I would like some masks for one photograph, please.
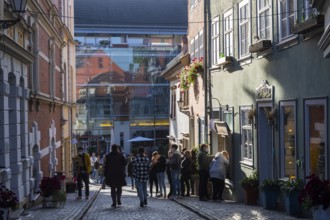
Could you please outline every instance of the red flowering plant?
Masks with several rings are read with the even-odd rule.
[[[41,191],[41,195],[45,197],[48,197],[52,195],[56,192],[60,190],[61,190],[61,184],[60,180],[56,177],[43,177],[43,178],[39,187]]]
[[[200,73],[201,72],[203,71],[203,58],[195,58],[189,66],[185,66],[183,70],[181,72],[177,77],[178,77],[180,81],[179,86],[181,90],[181,91],[185,91],[189,89],[190,85],[195,83],[196,80]]]
[[[7,188],[5,186],[1,186],[0,189],[0,207],[3,208],[12,208],[10,209],[15,210],[17,208],[18,204],[19,203],[15,193],[11,191]]]
[[[305,209],[316,208],[321,205],[323,209],[327,209],[330,205],[330,181],[328,180],[321,180],[318,176],[312,175],[305,178],[310,180],[307,184],[306,184],[299,197],[299,201],[300,203]]]

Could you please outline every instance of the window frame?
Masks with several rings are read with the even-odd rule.
[[[271,17],[272,10],[271,12],[272,5],[272,1],[269,0],[269,4],[266,6],[262,8],[260,8],[260,1],[262,1],[263,0],[258,0],[257,3],[257,11],[258,17],[257,21],[258,21],[257,29],[258,33],[258,37],[259,39],[272,40],[273,36],[272,31],[272,15]],[[261,35],[261,18],[262,18],[261,14],[267,11],[268,11],[269,11],[269,16],[268,14],[269,20],[269,35],[271,36],[267,37],[267,35],[264,39]],[[266,27],[265,30],[267,29]]]
[[[212,19],[211,28],[211,57],[212,65],[215,65],[219,63],[220,55],[219,57],[220,51],[220,44],[219,46],[220,40],[220,35],[219,16],[215,17],[217,18]]]
[[[223,52],[225,55],[226,56],[234,56],[234,52],[233,37],[233,30],[234,32],[233,25],[234,25],[233,18],[233,9],[231,9],[229,10],[223,14]],[[228,26],[230,26],[230,28],[228,29],[226,28],[226,24],[228,21]],[[227,35],[229,35],[229,43],[227,43]],[[227,49],[230,48],[228,53]],[[229,44],[229,46],[226,45]]]
[[[250,57],[249,47],[251,43],[251,21],[250,23],[251,17],[251,5],[249,0],[244,0],[239,3],[238,17],[239,17],[238,21],[239,39],[239,43],[238,41],[239,47],[239,58],[242,59]],[[242,27],[247,27],[246,38],[244,38],[245,40],[245,44],[244,51],[246,51],[245,53],[241,50],[243,49],[242,42]],[[244,7],[246,7],[247,11],[247,17],[244,18],[246,19],[240,18],[242,17],[241,13],[241,9]]]
[[[295,100],[284,100],[279,102],[279,111],[280,119],[279,117],[280,143],[280,162],[281,160],[280,169],[280,176],[284,178],[285,176],[285,167],[286,169],[285,162],[285,154],[284,125],[285,120],[284,116],[285,116],[283,109],[285,107],[291,106],[293,107],[294,115],[294,123],[295,135],[294,139],[295,155],[295,162],[298,158],[297,155],[298,150],[297,143],[298,138],[297,135],[298,135],[297,130],[297,101]],[[297,172],[298,170],[296,164],[295,167],[295,174],[296,178],[298,174]]]
[[[309,136],[310,130],[308,123],[310,121],[306,120],[310,118],[308,116],[309,114],[309,107],[312,106],[317,105],[321,105],[321,103],[324,107],[324,112],[325,132],[325,139],[324,137],[325,145],[325,151],[324,155],[328,155],[328,141],[327,137],[328,131],[328,120],[327,116],[328,108],[328,104],[327,97],[321,97],[319,98],[304,99],[303,101],[304,111],[304,130],[305,144],[304,148],[306,153],[305,154],[305,173],[306,175],[310,175],[310,147],[309,142],[311,141]],[[325,177],[323,178],[327,179],[329,177],[328,172],[328,164],[329,162],[325,156]]]
[[[254,147],[255,149],[254,142],[254,131],[253,124],[245,124],[243,125],[244,121],[243,123],[244,117],[243,119],[243,114],[247,116],[248,116],[249,112],[249,111],[253,109],[253,106],[251,105],[247,105],[249,106],[241,106],[239,107],[240,117],[240,127],[241,151],[241,159],[240,163],[250,166],[254,166]],[[250,139],[250,145],[251,153],[249,156],[251,157],[245,157],[244,153],[245,151],[246,145],[242,143],[244,143],[246,142],[244,137],[243,130],[250,131],[251,136]],[[248,149],[247,152],[249,152]]]
[[[293,36],[294,36],[293,31],[290,32],[290,16],[294,16],[293,19],[293,25],[294,25],[295,22],[297,17],[296,10],[297,12],[297,5],[296,1],[293,0],[293,8],[292,10],[288,9],[288,2],[292,0],[277,0],[278,6],[278,35],[279,42],[281,42],[285,41]],[[286,20],[286,32],[289,33],[285,36],[282,36],[282,21],[285,20]],[[283,13],[281,10],[281,6],[280,2],[282,1],[285,1],[286,3],[286,13]],[[284,20],[282,16],[285,14],[286,16]],[[288,14],[291,10],[292,14]],[[293,27],[292,25],[292,30],[293,28]]]

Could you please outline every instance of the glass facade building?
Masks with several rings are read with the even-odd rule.
[[[167,137],[169,128],[169,83],[164,79],[160,77],[160,73],[165,69],[167,63],[180,53],[180,43],[182,35],[164,34],[116,34],[82,33],[75,33],[76,48],[77,112],[76,116],[75,133],[77,139],[82,146],[95,147],[94,151],[101,154],[109,151],[111,144],[116,143],[123,147],[125,154],[134,151],[141,144],[148,146],[150,150],[161,150],[166,148],[168,143]],[[127,141],[137,136],[141,136],[153,139],[153,141],[138,143],[131,143]]]

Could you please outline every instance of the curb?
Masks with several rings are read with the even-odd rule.
[[[89,209],[92,205],[96,199],[98,195],[101,190],[102,187],[100,186],[98,190],[96,190],[96,191],[93,195],[91,199],[90,198],[88,202],[85,206],[73,219],[76,220],[81,220],[85,214]]]
[[[176,199],[172,199],[172,201],[174,201],[182,206],[198,215],[203,218],[209,220],[215,220],[217,219],[212,216],[211,216],[205,212],[200,210],[200,209],[195,208],[190,205],[186,203],[181,200]]]

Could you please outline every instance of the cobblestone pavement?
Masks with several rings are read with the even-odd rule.
[[[139,199],[135,190],[131,190],[130,187],[123,187],[122,205],[115,208],[111,208],[112,201],[110,193],[110,189],[101,190],[98,196],[93,205],[84,216],[83,220],[92,220],[113,219],[117,220],[134,219],[152,219],[163,220],[169,219],[173,220],[178,219],[182,220],[189,219],[204,219],[195,213],[169,199],[160,198],[148,197],[148,205],[142,208],[138,205],[140,205]]]
[[[99,184],[90,183],[90,196],[89,200],[76,200],[77,193],[67,194],[67,200],[65,206],[57,209],[49,209],[43,208],[39,205],[28,210],[28,215],[22,216],[18,219],[27,220],[78,220],[82,219],[87,220],[118,219],[122,220],[131,219],[142,219],[146,220],[151,219],[163,220],[170,219],[177,220],[194,219],[206,219],[213,220],[217,219],[224,220],[295,220],[300,219],[288,215],[283,212],[266,210],[259,206],[249,206],[231,201],[217,202],[210,201],[206,202],[200,202],[196,196],[172,199],[148,198],[148,206],[141,208],[139,206],[139,200],[135,190],[131,190],[131,186],[123,187],[122,205],[115,208],[110,207],[112,203],[109,186],[105,189],[101,189]]]
[[[93,202],[96,198],[98,194],[100,189],[100,185],[96,184],[91,181],[90,188],[90,195],[88,201],[84,197],[84,189],[82,193],[83,195],[82,200],[76,200],[77,193],[68,193],[66,202],[64,206],[59,208],[42,208],[41,204],[32,208],[27,211],[27,215],[23,216],[21,215],[18,219],[27,220],[71,220],[80,219],[88,208]]]
[[[250,206],[240,203],[230,201],[216,202],[211,201],[205,202],[201,202],[197,197],[188,198],[176,199],[175,201],[180,204],[187,207],[193,211],[197,211],[201,214],[207,219],[213,220],[217,219],[222,220],[297,220],[302,218],[292,217],[283,212],[277,211],[266,210],[260,206]],[[306,218],[303,220],[307,220]]]

